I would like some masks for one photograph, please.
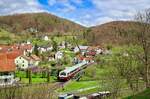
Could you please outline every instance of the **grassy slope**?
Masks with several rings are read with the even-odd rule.
[[[67,84],[64,88],[64,90],[60,89],[57,91],[62,92],[69,92],[76,91],[80,89],[92,87],[98,85],[98,82],[94,81],[81,81],[77,82],[75,81],[71,81],[71,82]]]
[[[19,39],[19,37],[14,35],[14,34],[11,33],[5,30],[0,28],[0,44],[6,44],[12,42],[10,41],[15,41]]]
[[[126,97],[125,99],[150,99],[150,89],[146,89],[146,90],[137,94],[133,96]]]

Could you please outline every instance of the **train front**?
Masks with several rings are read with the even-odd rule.
[[[65,71],[61,71],[59,74],[59,80],[62,81],[67,81],[68,79],[67,73]]]

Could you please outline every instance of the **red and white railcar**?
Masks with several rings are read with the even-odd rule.
[[[62,81],[67,81],[74,77],[76,73],[77,74],[82,68],[84,68],[85,65],[87,65],[87,62],[84,61],[71,67],[67,67],[65,70],[61,71],[60,71],[59,75],[59,79]]]

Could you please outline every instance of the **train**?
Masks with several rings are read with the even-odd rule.
[[[67,81],[74,77],[79,71],[85,68],[86,68],[86,67],[88,63],[86,61],[82,61],[82,62],[75,65],[71,67],[67,67],[67,68],[59,72],[59,80],[62,81]]]

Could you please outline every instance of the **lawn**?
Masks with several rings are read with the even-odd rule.
[[[150,99],[150,89],[148,89],[144,90],[144,91],[139,93],[135,95],[124,98],[125,99]]]
[[[44,83],[47,82],[47,78],[46,77],[42,78],[42,74],[32,74],[32,83],[38,83],[36,84],[40,83]],[[26,72],[22,71],[17,71],[16,73],[16,77],[21,78],[21,83],[29,83],[29,78],[26,78]],[[56,82],[56,79],[58,79],[54,76],[50,76],[50,82]]]
[[[68,83],[68,84],[64,86],[64,91],[61,87],[58,91],[59,92],[70,92],[75,91],[86,88],[98,86],[99,85],[97,81],[80,81],[78,82],[76,81],[72,81]]]

